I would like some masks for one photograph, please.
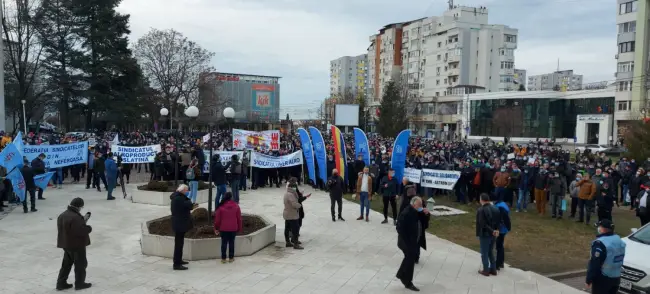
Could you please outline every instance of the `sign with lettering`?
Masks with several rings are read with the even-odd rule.
[[[460,177],[460,171],[437,170],[427,169],[422,169],[421,180],[421,186],[424,187],[435,188],[439,189],[452,190]]]

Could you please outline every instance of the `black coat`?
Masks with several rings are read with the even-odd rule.
[[[172,229],[176,232],[185,232],[189,231],[192,227],[191,211],[193,206],[192,201],[185,195],[179,192],[175,192],[170,196],[171,202],[171,211]]]
[[[341,177],[337,175],[333,175],[328,179],[327,184],[329,188],[330,197],[337,199],[342,198],[344,189],[344,181]]]
[[[31,191],[36,189],[36,187],[34,179],[35,174],[32,168],[28,166],[23,166],[20,170],[21,173],[23,177],[25,184],[25,188],[27,191]]]
[[[220,160],[212,160],[212,166],[210,172],[212,175],[212,180],[215,185],[225,185],[226,183],[226,169],[229,167],[230,163],[229,163],[224,167]]]
[[[399,215],[397,223],[396,228],[398,235],[398,240],[397,244],[400,249],[405,252],[410,252],[413,254],[417,254],[419,247],[418,237],[421,232],[418,229],[419,217],[418,213],[412,206],[408,206]],[[420,238],[424,238],[425,236],[421,234]]]
[[[58,216],[57,221],[57,247],[64,249],[82,249],[91,244],[90,241],[89,235],[92,230],[92,228],[86,224],[83,216],[79,212],[78,208],[69,206],[63,213]]]
[[[34,174],[44,174],[45,172],[45,163],[38,157],[31,161],[31,166],[33,170]]]

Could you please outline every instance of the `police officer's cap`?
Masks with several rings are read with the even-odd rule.
[[[611,220],[607,219],[600,220],[597,224],[598,227],[602,227],[606,229],[613,230],[614,230],[614,224]]]

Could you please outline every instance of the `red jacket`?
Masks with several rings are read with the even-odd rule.
[[[238,232],[242,231],[242,223],[241,212],[240,208],[236,202],[229,200],[222,205],[218,208],[215,214],[214,221],[214,228],[219,231],[230,232]]]

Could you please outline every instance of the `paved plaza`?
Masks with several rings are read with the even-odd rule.
[[[300,293],[409,293],[394,276],[403,256],[396,245],[397,235],[394,226],[380,223],[383,218],[379,213],[372,212],[370,223],[355,220],[359,213],[358,205],[344,200],[344,222],[332,222],[329,210],[330,201],[326,193],[316,192],[304,203],[306,215],[301,232],[305,250],[300,251],[284,247],[282,204],[284,189],[270,188],[242,192],[241,203],[243,212],[262,214],[277,223],[276,243],[252,256],[239,258],[232,264],[222,264],[217,260],[190,262],[188,271],[173,271],[171,259],[142,256],[140,249],[140,226],[142,222],[170,214],[169,207],[137,204],[121,198],[121,193],[116,193],[117,201],[105,201],[107,194],[85,189],[85,185],[65,185],[64,189],[52,189],[45,192],[46,199],[37,202],[38,212],[25,214],[19,207],[0,221],[0,293],[163,293],[167,294],[180,293]],[[414,283],[424,293],[457,294],[491,293],[508,294],[569,294],[582,292],[534,273],[507,267],[495,277],[484,277],[477,274],[480,264],[480,257],[478,253],[427,233],[428,251],[422,251],[420,262],[416,267]],[[61,261],[62,251],[56,248],[56,218],[73,198],[78,196],[85,198],[85,211],[93,212],[89,223],[93,228],[88,254],[87,281],[93,283],[93,287],[83,291],[53,291]],[[74,273],[67,282],[74,283]]]

